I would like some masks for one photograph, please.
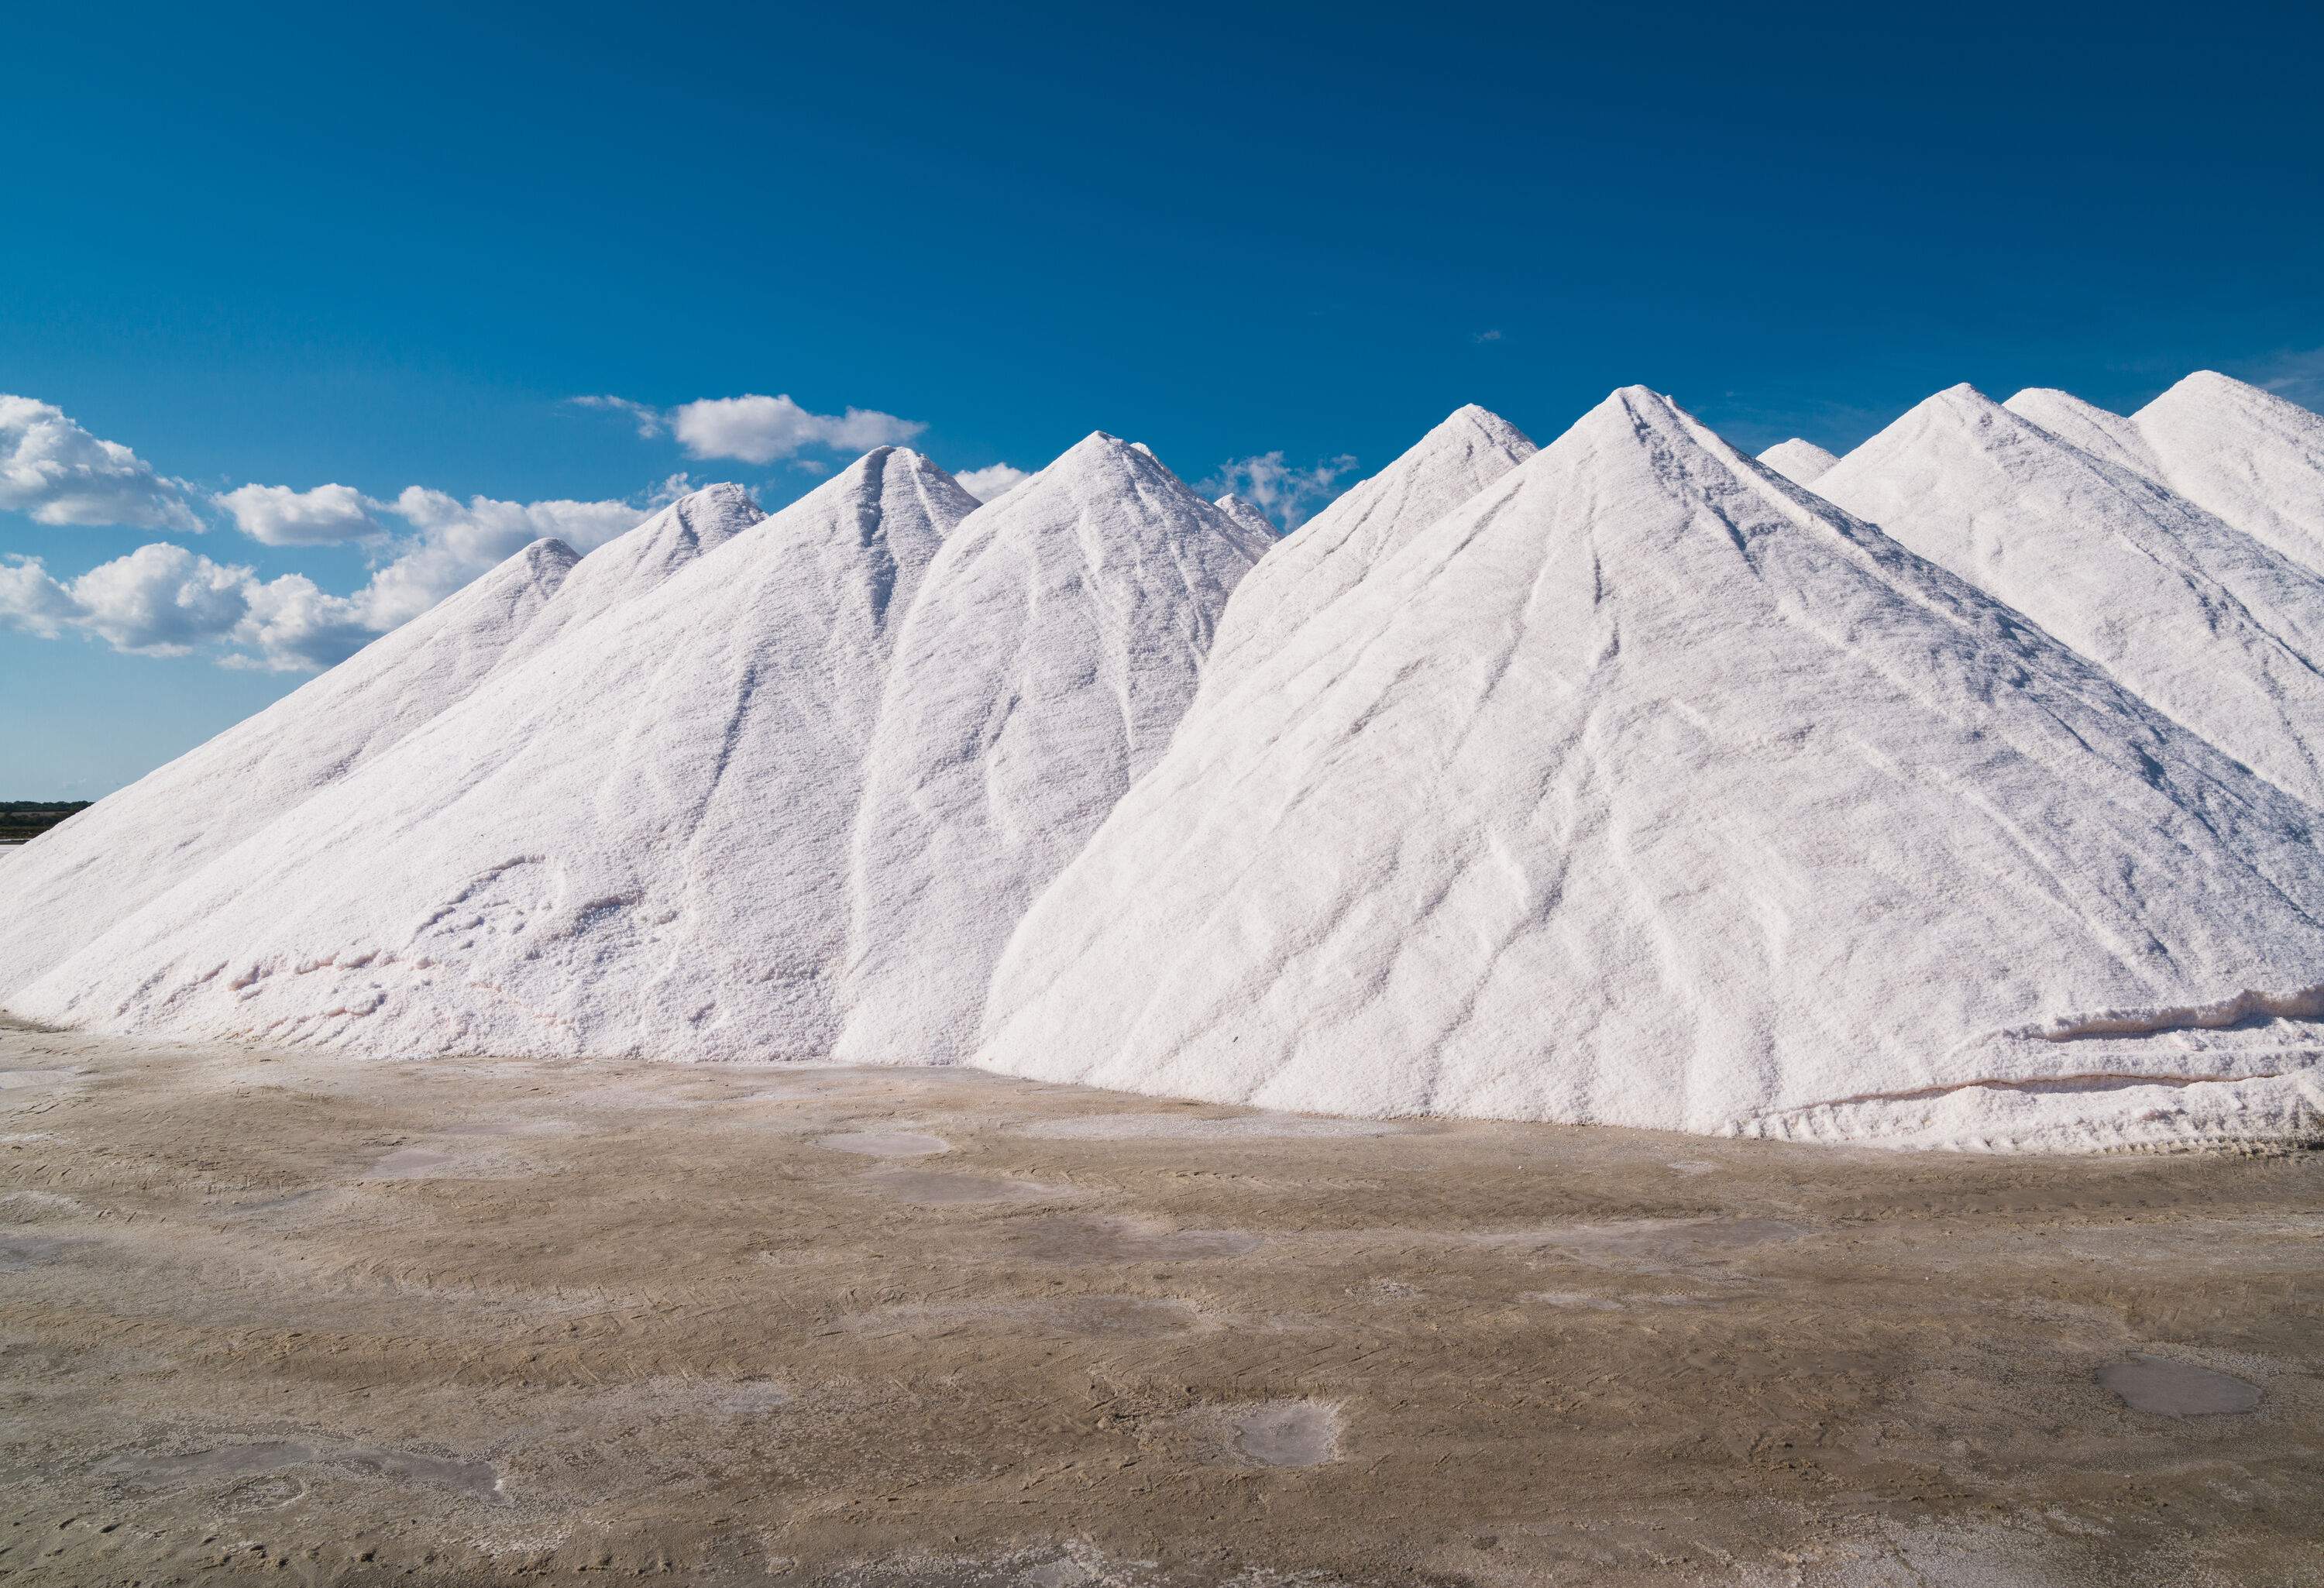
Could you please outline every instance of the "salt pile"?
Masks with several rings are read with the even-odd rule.
[[[973,1043],[989,971],[1026,904],[1074,854],[1131,782],[1161,755],[1194,692],[1220,612],[1237,584],[1274,542],[1272,535],[1196,495],[1146,449],[1098,432],[974,515],[947,542],[903,627],[865,771],[865,795],[855,842],[846,999],[851,1013],[839,1057],[868,1062],[927,1062],[964,1054]]]
[[[1928,398],[1815,481],[1814,491],[2032,618],[2172,718],[2312,806],[2324,807],[2324,578],[2141,476],[2065,441],[1965,384]]]
[[[2272,393],[2206,370],[2187,376],[2133,416],[2141,439],[2158,462],[2163,481],[2179,494],[2319,572],[2324,572],[2324,417]]]
[[[339,1046],[368,1053],[642,1054],[692,1058],[823,1057],[835,1040],[855,793],[896,627],[945,535],[976,505],[946,474],[913,453],[881,448],[794,504],[531,656],[140,911],[9,1002],[35,1018],[193,1037]]]
[[[1166,755],[1026,916],[992,981],[981,1063],[1009,1073],[1202,1099],[1369,1116],[1442,1113],[1932,1145],[2073,1148],[2314,1134],[2324,876],[2310,809],[2253,776],[2001,604],[1748,461],[1660,396],[1632,387],[1363,578],[1229,693],[1205,693]]]
[[[1353,587],[1372,566],[1398,550],[1406,540],[1468,500],[1535,452],[1534,444],[1506,420],[1471,404],[1456,411],[1381,472],[1352,488],[1282,541],[1237,592],[1219,626],[1204,684],[1206,693],[1231,689],[1311,617]]]
[[[1804,485],[1812,484],[1839,462],[1839,457],[1826,449],[1799,438],[1792,438],[1758,454],[1757,458],[1761,464],[1797,484]]]

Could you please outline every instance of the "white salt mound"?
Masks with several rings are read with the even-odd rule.
[[[2027,388],[2008,398],[2003,406],[2069,444],[2094,457],[2159,484],[2163,481],[2162,469],[2132,420],[2099,408],[2065,392],[2048,388]]]
[[[1256,505],[1240,494],[1231,492],[1215,499],[1215,505],[1245,529],[1266,537],[1270,544],[1276,537],[1275,526]]]
[[[545,539],[528,546],[453,596],[271,706],[29,843],[10,866],[6,908],[0,910],[0,994],[22,986],[287,810],[357,770],[476,688],[540,614],[581,559],[560,541]]]
[[[1227,695],[1204,695],[1165,756],[1027,914],[994,976],[980,1064],[1009,1073],[1239,1103],[1366,1116],[1439,1113],[1938,1146],[2073,1148],[2315,1134],[2324,875],[2310,809],[2248,773],[2006,606],[1742,457],[1663,397],[1632,387],[1377,569]]]
[[[2324,573],[2324,416],[2239,381],[2206,370],[2187,376],[2133,416],[2139,436],[2159,464],[2163,482],[2180,494],[2317,571]]]
[[[844,945],[848,847],[863,757],[896,626],[945,534],[976,505],[947,475],[916,453],[885,448],[638,596],[558,641],[189,879],[10,1001],[21,1013],[103,1029],[399,1054],[645,1055],[685,1059],[825,1057],[837,1035],[836,983]]]
[[[1963,384],[1928,399],[1865,443],[1815,483],[1815,492],[2036,621],[2170,716],[2312,806],[2324,800],[2324,578],[2128,469],[2098,457]]]
[[[1458,409],[1381,472],[1357,485],[1284,540],[1236,592],[1221,621],[1205,671],[1204,693],[1231,690],[1305,623],[1356,586],[1372,566],[1392,555],[1413,535],[1466,502],[1535,452],[1535,445],[1510,423],[1476,405]]]
[[[964,1054],[973,1043],[989,971],[1028,901],[1072,856],[1134,779],[1159,758],[1194,693],[1221,608],[1274,539],[1195,494],[1146,450],[1099,432],[964,522],[938,555],[902,631],[865,771],[865,795],[855,842],[846,1029],[838,1057],[860,1062],[932,1062]]]
[[[1822,448],[1799,438],[1792,438],[1770,448],[1757,455],[1757,462],[1795,483],[1804,485],[1812,484],[1840,460],[1837,456]]]

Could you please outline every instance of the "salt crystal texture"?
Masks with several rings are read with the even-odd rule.
[[[1928,399],[1849,455],[1812,487],[1820,494],[2034,619],[2166,714],[2310,805],[2324,806],[2324,578],[2136,474],[2065,441],[2034,421],[1962,384]]]
[[[1352,488],[1284,540],[1239,588],[1221,622],[1206,669],[1204,693],[1231,690],[1308,620],[1353,587],[1373,565],[1394,554],[1409,537],[1468,500],[1535,452],[1534,444],[1506,420],[1471,404],[1455,411],[1381,472]]]
[[[2310,809],[2250,774],[2006,606],[1745,458],[1663,397],[1632,387],[1376,569],[1229,693],[1204,695],[1166,755],[1029,910],[994,975],[980,1063],[1007,1073],[1230,1103],[1366,1116],[1439,1113],[1933,1146],[2077,1149],[2315,1134],[2324,875]]]
[[[1270,544],[1277,535],[1274,525],[1258,506],[1238,494],[1230,493],[1215,499],[1215,505],[1246,529],[1265,537]]]
[[[2134,415],[2140,437],[2159,462],[2164,483],[2187,498],[2319,572],[2324,572],[2324,417],[2250,384],[2209,371],[2190,374]]]
[[[837,1035],[836,983],[844,945],[847,860],[861,770],[897,624],[943,538],[976,504],[946,474],[910,451],[881,448],[788,508],[508,670],[353,776],[306,801],[10,1000],[21,1012],[77,1024],[181,1036],[342,1047],[366,1053],[640,1054],[687,1058],[824,1057]]]
[[[1803,439],[1792,438],[1758,454],[1757,459],[1761,464],[1797,484],[1809,485],[1840,461],[1836,455]]]
[[[925,590],[904,623],[865,771],[865,797],[856,836],[844,1059],[920,1063],[961,1056],[973,1044],[989,972],[1026,904],[1074,854],[1131,782],[1161,755],[1194,692],[1221,608],[1274,539],[1193,493],[1146,449],[1098,432],[962,524],[928,571]]]

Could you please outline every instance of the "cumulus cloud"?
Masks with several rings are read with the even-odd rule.
[[[1028,477],[1028,472],[1004,463],[997,463],[987,467],[966,471],[956,476],[963,487],[981,503],[989,503]]]
[[[347,600],[327,596],[301,575],[261,581],[245,567],[223,564],[171,543],[151,543],[65,582],[54,578],[38,559],[15,558],[0,566],[0,623],[47,638],[75,631],[103,640],[117,651],[143,656],[180,656],[211,644],[226,647],[226,664],[279,670],[310,670],[339,660],[373,637]]]
[[[355,598],[371,625],[383,631],[409,620],[536,539],[553,536],[584,554],[640,522],[648,511],[629,502],[552,500],[527,503],[475,495],[463,502],[445,493],[414,485],[401,492],[391,508],[419,533],[391,543],[395,551]]]
[[[242,532],[264,544],[278,546],[335,544],[380,534],[383,529],[372,513],[375,505],[352,487],[331,483],[302,493],[288,486],[249,484],[214,498]]]
[[[0,394],[0,511],[22,512],[40,522],[51,525],[112,525],[199,533],[205,527],[189,504],[186,483],[161,475],[127,447],[93,435],[53,405],[23,396]]]
[[[1238,494],[1253,503],[1286,532],[1304,522],[1313,509],[1336,495],[1335,483],[1353,467],[1357,459],[1345,454],[1303,467],[1289,466],[1281,449],[1229,461],[1201,488],[1208,494]]]

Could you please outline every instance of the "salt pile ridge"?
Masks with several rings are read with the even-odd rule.
[[[2142,440],[2158,461],[2165,483],[2181,494],[2319,572],[2324,572],[2324,417],[2273,394],[2214,372],[2203,371],[2187,376],[2133,416]]]
[[[2050,388],[2027,388],[2008,398],[2002,406],[2089,455],[2161,485],[2163,470],[2132,420],[2099,408],[2068,392]]]
[[[203,870],[10,1002],[37,1018],[182,1036],[343,1047],[372,1053],[640,1054],[693,1058],[824,1057],[836,1036],[835,982],[844,942],[847,857],[861,767],[896,626],[945,534],[976,505],[947,475],[915,453],[881,448],[795,503],[493,679],[385,754]]]
[[[1265,537],[1269,543],[1277,537],[1274,525],[1256,505],[1239,494],[1231,492],[1215,499],[1214,504],[1231,518],[1249,531]]]
[[[1826,449],[1799,438],[1792,438],[1758,454],[1757,462],[1797,484],[1811,485],[1840,461],[1839,457]]]
[[[1397,551],[1407,539],[1468,500],[1536,452],[1534,443],[1508,421],[1480,407],[1470,404],[1453,412],[1385,469],[1352,488],[1284,540],[1238,590],[1220,624],[1204,681],[1205,693],[1231,690],[1309,619],[1354,586],[1373,565]]]
[[[2033,421],[1962,384],[1928,399],[1865,443],[1814,484],[1818,494],[2034,619],[2172,718],[2312,806],[2324,807],[2324,578],[2141,476],[2066,443]]]
[[[847,1028],[838,1057],[869,1062],[926,1062],[962,1055],[973,1041],[989,971],[1024,907],[1075,852],[1132,781],[1161,755],[1194,692],[1221,608],[1274,539],[1193,493],[1147,450],[1099,432],[972,517],[947,541],[902,630],[869,760],[855,852]]]
[[[559,540],[545,539],[527,546],[447,600],[374,642],[276,703],[78,814],[23,848],[9,864],[6,909],[0,910],[0,992],[26,983],[309,795],[356,770],[478,687],[542,612],[581,559]]]
[[[1666,400],[1631,387],[1375,571],[1228,694],[1204,696],[1166,755],[1027,915],[993,980],[982,1064],[1010,1073],[1151,1093],[1369,1116],[1431,1112],[1930,1145],[2083,1147],[2315,1132],[2324,874],[2308,808],[2252,776],[2001,604],[1744,458]]]

